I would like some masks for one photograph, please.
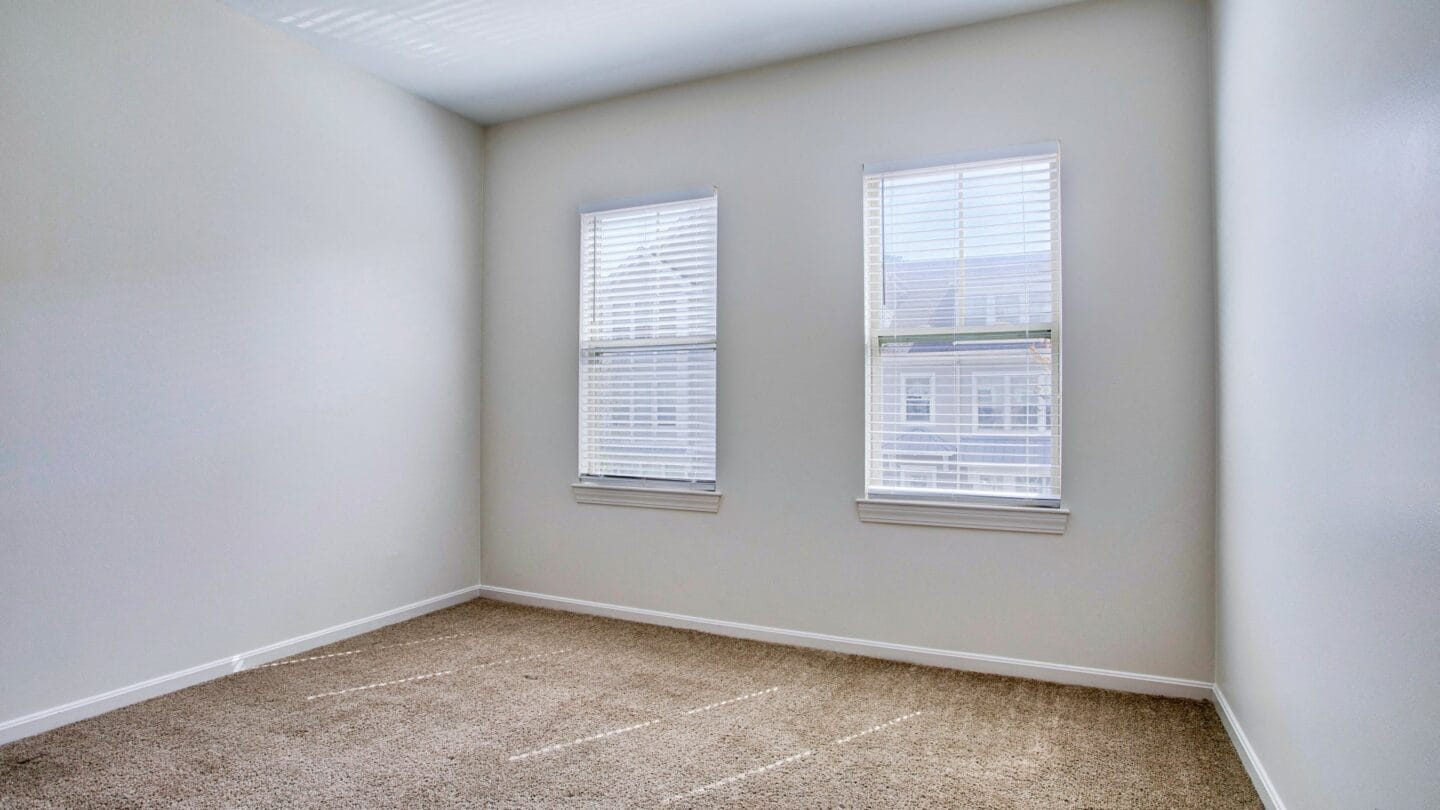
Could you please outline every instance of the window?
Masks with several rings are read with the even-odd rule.
[[[1049,144],[1008,150],[944,165],[867,167],[864,179],[868,417],[866,447],[867,498],[990,500],[1025,506],[1059,506],[1060,494],[1060,230],[1058,146]]]
[[[905,410],[905,422],[932,422],[933,410],[934,375],[926,374],[924,375],[906,375],[903,380],[903,386]]]
[[[900,471],[902,484],[914,487],[923,487],[934,486],[937,472],[933,467],[929,468],[914,464],[901,466]]]
[[[631,485],[662,485],[713,491],[716,479],[716,376],[717,204],[713,190],[656,203],[581,211],[582,264],[579,363],[579,476],[584,483]]]
[[[1049,374],[1038,377],[1032,374],[986,375],[975,374],[974,379],[974,409],[971,422],[978,432],[1001,432],[1016,433],[1024,431],[1042,435],[1050,426]]]

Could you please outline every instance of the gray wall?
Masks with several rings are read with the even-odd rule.
[[[1440,436],[1434,411],[1440,399],[1440,51],[1440,6],[1429,0],[1393,0],[1219,2],[1216,32],[1221,425],[1217,681],[1285,803],[1292,808],[1422,808],[1440,799],[1440,633]]]
[[[0,3],[0,512],[0,721],[465,587],[478,578],[478,287],[482,141],[477,127],[344,67],[214,2],[159,0],[116,2],[23,0]]]
[[[486,584],[698,616],[934,647],[1208,680],[1213,673],[1213,313],[1208,14],[1203,3],[1118,1],[1078,6],[750,71],[537,117],[487,130],[483,427]],[[1069,533],[1061,537],[860,523],[853,502],[863,485],[863,376],[861,163],[1047,140],[1063,141],[1065,245],[1065,499],[1074,512]],[[710,184],[720,187],[719,478],[725,502],[717,515],[574,504],[579,203]]]

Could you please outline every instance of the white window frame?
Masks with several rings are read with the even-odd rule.
[[[872,522],[1062,534],[1068,525],[1069,510],[1058,501],[1006,497],[994,498],[979,494],[917,496],[881,494],[868,490],[864,496],[856,499],[860,520]],[[923,169],[1014,158],[1052,156],[1061,169],[1059,142],[1047,142],[927,159],[864,165],[863,175]],[[1058,409],[1062,387],[1061,317],[1063,312],[1060,278],[1054,280],[1054,307],[1048,336],[1052,343],[1052,401],[1049,416],[1041,415],[1042,423],[1057,427],[1062,416]],[[868,291],[865,321],[867,348],[865,392],[865,477],[868,482],[874,468],[872,463],[871,410],[876,396],[870,367],[874,341],[891,337],[873,334]],[[948,333],[1000,333],[1013,328],[995,324],[995,300],[986,305],[986,325],[966,325],[964,312],[958,313],[955,328],[943,330]],[[1053,482],[1059,483],[1061,447],[1057,434],[1050,476]],[[867,287],[872,234],[866,234],[867,256],[864,263]],[[1058,180],[1055,214],[1058,229],[1061,217]],[[1015,436],[1045,431],[1001,431]],[[956,295],[957,307],[963,307],[963,290]],[[1010,421],[1008,402],[1004,404],[1004,420]],[[1008,481],[1022,474],[1018,471],[1005,474]],[[1062,238],[1058,231],[1055,238],[1057,252]],[[973,425],[979,431],[978,412]],[[932,386],[932,417],[934,411]]]
[[[653,508],[717,513],[720,504],[718,452],[715,462],[715,481],[703,481],[660,478],[620,477],[587,474],[584,468],[585,425],[583,411],[576,403],[580,422],[577,435],[578,480],[570,487],[577,503]],[[711,197],[716,198],[716,238],[718,243],[718,191],[713,187],[606,201],[580,206],[582,240],[586,215],[637,208],[653,207]],[[715,333],[701,338],[689,337],[606,340],[604,344],[612,350],[639,349],[664,349],[687,350],[708,348],[716,356],[716,447],[718,451],[718,319]],[[582,335],[579,356],[579,396],[584,397],[584,368],[586,353],[600,350],[594,345],[586,345],[583,339],[586,303],[582,294],[578,306]],[[670,417],[671,424],[686,417],[684,409],[677,407]],[[718,306],[718,248],[717,244],[716,288]],[[661,424],[658,406],[654,415],[655,424]],[[581,267],[583,274],[584,262],[582,249]]]

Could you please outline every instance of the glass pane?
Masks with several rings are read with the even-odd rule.
[[[871,360],[872,400],[870,487],[927,494],[986,494],[1048,499],[1059,497],[1052,478],[1057,460],[1059,434],[1052,424],[1054,373],[1049,339],[962,341],[930,339],[885,343]],[[928,394],[923,422],[912,418],[921,380]]]
[[[885,177],[880,195],[882,271],[875,325],[884,330],[920,330],[969,326],[1047,324],[1054,318],[1055,206],[1052,178],[1053,164],[1048,161]]]
[[[716,207],[714,198],[586,215],[581,236],[585,267],[582,277],[582,341],[592,343],[600,341],[710,336],[715,335],[716,251]]]
[[[654,478],[691,481],[715,481],[715,348],[709,346],[693,349],[610,351],[586,355],[582,364],[581,397],[581,475]]]

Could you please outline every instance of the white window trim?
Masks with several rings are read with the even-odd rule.
[[[586,482],[572,484],[571,489],[577,503],[616,506],[624,506],[714,513],[718,512],[722,496],[720,491],[651,486],[621,486]]]
[[[858,516],[864,522],[1049,534],[1063,534],[1068,527],[1069,509],[1060,507],[1019,506],[970,502],[946,502],[934,500],[909,500],[866,497],[856,499]]]

